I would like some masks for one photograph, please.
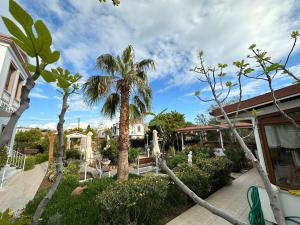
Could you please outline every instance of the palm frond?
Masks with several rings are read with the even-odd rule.
[[[130,104],[129,107],[129,115],[130,123],[132,124],[137,121],[141,119],[143,115],[139,110],[139,108],[134,104]]]
[[[124,64],[127,65],[131,65],[133,63],[134,59],[134,50],[132,46],[133,45],[129,45],[123,52],[122,55],[122,59]]]
[[[155,64],[154,60],[150,59],[145,59],[141,61],[136,64],[138,70],[141,71],[147,72],[148,71],[154,71],[155,69]]]
[[[141,113],[145,115],[147,111],[147,109],[146,105],[139,97],[139,95],[138,97],[137,95],[133,97],[133,102],[137,107]]]
[[[115,75],[115,73],[120,72],[120,67],[118,61],[112,55],[108,54],[103,54],[97,58],[96,65],[98,68],[108,73],[108,74]]]
[[[119,107],[120,103],[120,97],[118,93],[113,93],[107,97],[105,101],[101,110],[101,111],[104,115],[105,116],[109,117],[111,120],[114,117]]]
[[[92,76],[82,85],[82,89],[84,96],[85,102],[90,105],[90,106],[95,105],[103,98],[109,94],[111,90],[113,82],[113,77],[111,76]]]

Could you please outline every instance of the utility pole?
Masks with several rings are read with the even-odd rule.
[[[78,118],[78,131],[80,127],[80,118]]]

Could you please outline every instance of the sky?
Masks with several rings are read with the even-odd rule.
[[[74,73],[80,73],[83,77],[83,83],[89,76],[104,74],[95,67],[96,58],[100,55],[107,53],[118,55],[130,44],[135,48],[136,60],[151,58],[156,62],[156,71],[148,73],[150,84],[153,91],[152,112],[159,112],[166,108],[170,111],[174,110],[185,114],[186,120],[193,122],[197,114],[202,113],[207,114],[211,103],[200,102],[193,94],[196,90],[201,90],[202,98],[209,98],[210,94],[208,86],[197,79],[198,75],[189,70],[199,64],[198,54],[200,50],[204,51],[207,65],[228,64],[228,79],[235,79],[235,69],[231,66],[233,61],[245,59],[249,53],[248,47],[255,42],[259,48],[267,51],[275,61],[284,60],[292,44],[290,33],[295,30],[300,30],[300,1],[296,0],[225,0],[122,0],[119,6],[113,6],[110,0],[100,4],[98,0],[17,0],[36,19],[42,19],[50,29],[53,39],[53,48],[61,51],[61,59],[53,66],[60,66]],[[55,129],[60,108],[61,98],[54,85],[46,83],[41,78],[30,95],[31,99],[30,107],[22,116],[17,125]],[[111,120],[102,116],[100,112],[102,104],[91,108],[86,105],[81,94],[72,96],[69,102],[70,108],[66,115],[66,127],[76,127],[79,117],[81,127],[100,125],[108,126],[117,121],[117,117]],[[267,84],[260,80],[243,80],[243,99],[264,93],[268,90]],[[300,44],[298,44],[291,58],[289,65],[296,74],[300,74],[299,54]],[[293,82],[285,76],[279,76],[274,82],[274,89],[289,85]],[[8,0],[0,0],[0,15],[8,16]],[[0,22],[0,32],[8,34],[1,20]],[[239,93],[234,89],[229,97],[234,98]]]

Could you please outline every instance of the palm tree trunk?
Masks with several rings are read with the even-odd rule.
[[[129,136],[129,97],[130,93],[128,87],[123,87],[121,91],[121,105],[120,110],[119,131],[119,154],[118,165],[117,176],[118,180],[128,180],[129,167],[128,166],[128,158]]]

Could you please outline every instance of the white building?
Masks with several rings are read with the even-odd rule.
[[[1,133],[9,120],[12,113],[17,110],[20,104],[21,90],[24,83],[28,76],[31,76],[22,64],[29,61],[25,53],[20,49],[17,46],[11,39],[10,37],[2,34],[0,34],[0,97],[0,133]],[[8,144],[9,148],[9,151],[12,151],[16,128]]]
[[[27,127],[23,127],[19,126],[21,127],[16,127],[16,133],[28,131],[34,128]]]
[[[141,123],[135,123],[129,126],[129,133],[130,139],[144,139],[146,130],[146,128],[145,124],[140,122]],[[113,125],[111,129],[112,136],[115,137],[119,136],[119,123],[117,123]]]

